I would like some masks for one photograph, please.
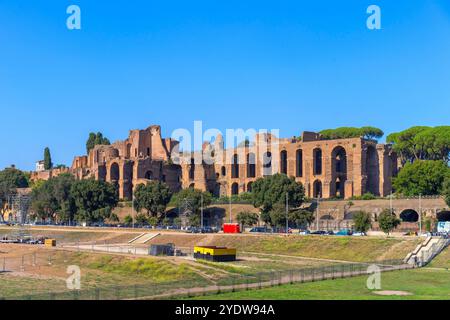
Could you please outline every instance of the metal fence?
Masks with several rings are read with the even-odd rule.
[[[338,263],[317,267],[306,267],[298,269],[244,274],[233,274],[219,279],[213,283],[193,279],[156,283],[149,282],[123,286],[93,286],[80,290],[70,290],[63,288],[56,290],[51,288],[38,290],[22,295],[13,295],[3,296],[0,291],[0,300],[10,299],[17,300],[111,300],[134,299],[172,299],[186,297],[192,297],[200,295],[213,295],[225,292],[232,292],[259,289],[286,284],[313,282],[334,279],[360,276],[369,274],[368,267],[374,265],[378,266],[381,272],[410,269],[414,266],[404,264],[402,260],[387,260],[374,262],[358,263]],[[45,254],[32,253],[18,257],[3,258],[0,267],[1,272],[19,271],[45,275],[50,271],[53,265],[71,264],[71,253],[64,250],[55,250],[54,252]],[[136,280],[139,281],[140,277],[136,273]]]

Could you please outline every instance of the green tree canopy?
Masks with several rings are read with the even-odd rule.
[[[407,196],[430,195],[439,195],[441,192],[445,178],[450,176],[450,170],[447,164],[439,160],[434,161],[430,160],[421,160],[411,163],[407,163],[400,171],[397,177],[393,178],[393,185],[396,192]]]
[[[71,188],[75,181],[74,177],[69,174],[63,174],[58,176],[34,185],[32,193],[32,207],[35,214],[40,218],[45,220],[50,219],[57,219],[60,221],[66,221],[73,220],[76,209],[71,193]]]
[[[384,232],[389,235],[397,226],[401,224],[401,220],[396,217],[394,213],[392,213],[389,209],[385,209],[380,214],[378,218],[378,221],[380,229]]]
[[[146,184],[139,184],[136,188],[134,192],[134,205],[137,211],[141,211],[143,209],[147,210],[148,216],[156,216],[164,214],[168,203],[170,202],[172,195],[171,191],[167,185],[158,181],[151,181]]]
[[[247,227],[251,227],[257,224],[259,220],[259,216],[257,213],[248,211],[242,211],[237,214],[237,219],[238,223],[242,225],[244,228]]]
[[[443,187],[443,191],[442,193],[447,204],[450,208],[450,177],[447,177],[444,182]]]
[[[17,188],[27,188],[29,185],[28,180],[25,174],[21,171],[15,168],[6,168],[0,172],[0,200],[6,201],[9,195],[13,194]]]
[[[288,194],[289,208],[299,208],[305,199],[304,187],[300,183],[296,182],[294,178],[290,178],[283,174],[276,174],[274,175],[258,179],[252,184],[253,203],[254,207],[261,208],[261,218],[265,223],[271,223],[270,212],[275,204],[280,204],[284,205],[286,201],[286,194]]]
[[[362,137],[368,139],[375,140],[380,138],[385,134],[382,130],[378,128],[369,126],[359,128],[355,127],[341,127],[333,129],[326,129],[319,132],[322,136],[322,138],[330,140],[335,139],[353,138]]]
[[[49,170],[52,169],[53,165],[51,157],[50,149],[47,146],[44,151],[44,168],[45,170]]]
[[[450,161],[450,126],[439,126],[435,127],[415,126],[400,132],[390,134],[386,139],[387,142],[393,144],[393,148],[400,157],[402,164],[411,163],[417,160],[441,160],[447,163]]]
[[[269,212],[270,220],[269,224],[273,226],[280,227],[286,227],[286,217],[288,220],[288,227],[304,228],[308,227],[314,220],[314,213],[308,210],[288,208],[287,217],[286,216],[286,206],[281,203],[276,203]]]
[[[131,215],[126,215],[128,216],[125,216],[123,221],[125,226],[129,226],[132,225],[133,221],[133,219]]]
[[[358,211],[353,215],[354,227],[357,232],[362,232],[366,233],[371,227],[372,223],[370,214],[364,211]]]
[[[110,142],[108,138],[102,136],[104,135],[100,132],[96,133],[91,132],[89,135],[89,137],[86,143],[86,147],[87,153],[88,155],[90,151],[91,150],[97,145],[110,145]]]
[[[112,209],[118,204],[118,198],[117,191],[114,185],[109,183],[92,179],[87,179],[85,180],[78,180],[72,185],[71,194],[75,203],[77,212],[76,213],[76,219],[79,221],[93,222],[102,221],[105,219],[110,217],[112,213]]]

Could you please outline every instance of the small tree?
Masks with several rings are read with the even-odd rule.
[[[237,222],[243,226],[243,228],[247,227],[251,227],[257,224],[259,220],[259,218],[258,214],[253,212],[247,211],[242,211],[237,214]]]
[[[45,170],[49,170],[52,169],[53,165],[51,157],[50,149],[47,146],[44,151],[44,168]]]
[[[179,227],[181,227],[182,222],[180,217],[177,217],[173,219],[173,225]]]
[[[149,223],[148,218],[145,214],[140,213],[138,214],[137,214],[135,218],[136,222],[139,226],[143,226],[148,224]]]
[[[148,218],[148,224],[153,227],[156,227],[157,226],[159,221],[157,217],[151,216],[153,217]]]
[[[362,232],[366,233],[371,227],[371,218],[370,214],[364,211],[358,211],[353,215],[354,227],[357,232]]]
[[[132,225],[133,221],[133,219],[131,215],[127,215],[126,217],[125,215],[124,221],[124,225],[128,226]]]
[[[277,174],[258,179],[252,184],[253,205],[257,208],[261,208],[261,220],[267,223],[273,223],[272,215],[274,217],[280,214],[271,212],[275,205],[279,204],[284,207],[286,200],[286,194],[288,195],[289,205],[290,208],[299,208],[305,199],[305,195],[303,185],[300,183],[296,182],[294,178],[290,178],[283,174]],[[276,211],[280,210],[278,207]]]
[[[378,220],[378,222],[381,229],[384,232],[388,235],[399,225],[401,224],[401,220],[396,217],[395,214],[388,209],[386,209],[379,215]]]
[[[289,221],[289,225],[291,225],[298,228],[302,228],[306,229],[315,220],[314,213],[308,210],[305,210],[302,209],[298,210],[293,210],[289,212],[288,217]]]
[[[163,226],[166,226],[167,227],[171,225],[171,219],[167,217],[165,217],[162,222]]]

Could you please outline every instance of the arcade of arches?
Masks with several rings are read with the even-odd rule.
[[[95,146],[88,155],[75,157],[70,172],[80,179],[92,177],[117,184],[120,198],[130,199],[133,189],[137,184],[152,180],[164,181],[174,191],[193,186],[198,189],[212,192],[217,195],[231,195],[251,191],[252,183],[259,178],[277,173],[283,173],[303,184],[307,197],[330,198],[348,198],[370,192],[376,195],[385,196],[391,193],[391,180],[397,173],[397,157],[390,145],[378,144],[374,141],[361,138],[356,138],[329,140],[322,139],[320,134],[312,132],[303,132],[301,138],[279,138],[267,133],[258,133],[254,138],[254,143],[245,144],[233,149],[225,149],[223,138],[219,135],[210,143],[204,142],[203,149],[211,150],[212,163],[194,161],[199,152],[192,152],[188,157],[188,161],[175,164],[181,156],[177,153],[179,142],[170,138],[161,138],[161,126],[151,126],[143,130],[131,130],[127,139],[107,146]],[[228,160],[215,163],[215,158]]]

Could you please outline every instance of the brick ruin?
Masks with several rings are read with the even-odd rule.
[[[217,196],[237,195],[244,192],[251,192],[253,182],[262,177],[276,173],[284,173],[302,183],[307,197],[336,198],[348,198],[369,192],[377,196],[386,196],[392,192],[391,178],[397,174],[397,157],[390,145],[379,144],[375,141],[362,138],[324,140],[318,133],[304,132],[301,138],[279,138],[267,133],[257,134],[253,143],[230,149],[225,148],[222,136],[218,135],[213,143],[204,143],[202,151],[178,154],[179,142],[169,138],[162,138],[160,126],[151,126],[144,130],[131,130],[127,139],[108,145],[96,145],[87,156],[75,157],[71,168],[57,172],[49,171],[32,173],[32,179],[46,179],[68,171],[79,179],[92,178],[117,184],[120,199],[131,199],[133,190],[138,184],[154,180],[165,182],[174,191],[191,187],[210,192]],[[201,157],[208,154],[210,161],[206,161]]]

